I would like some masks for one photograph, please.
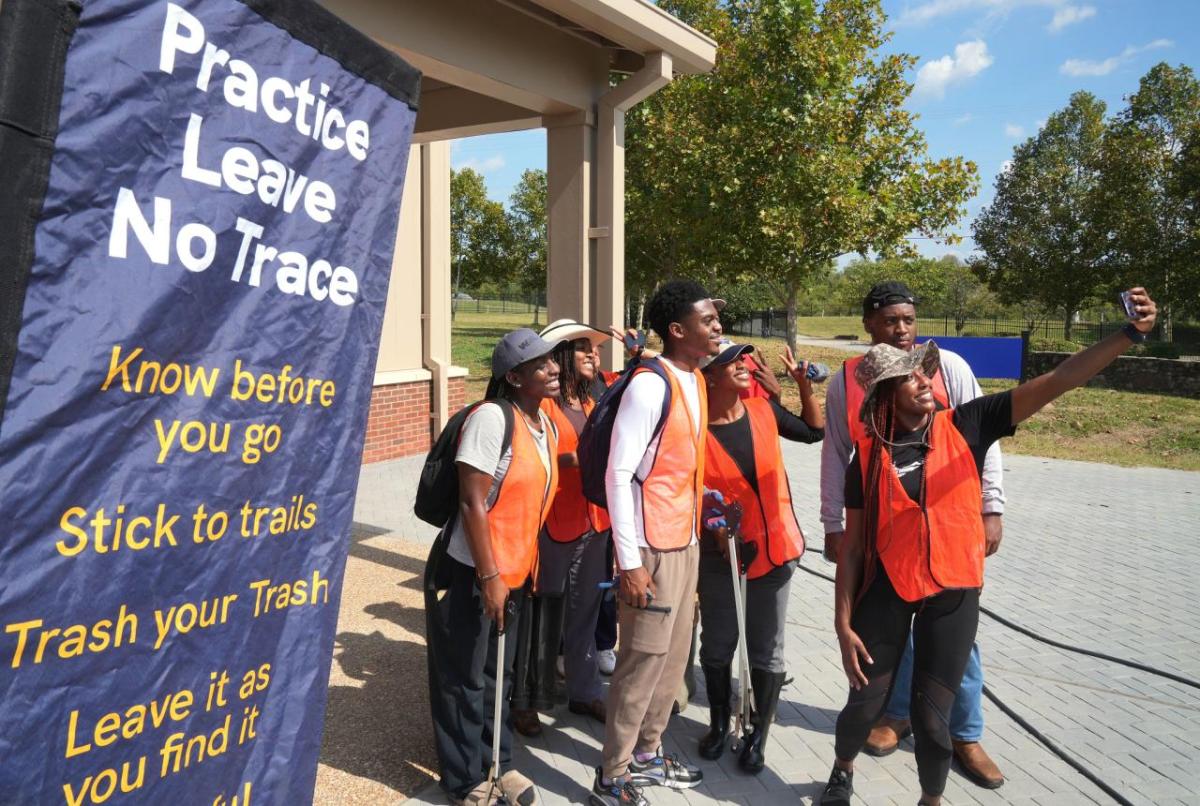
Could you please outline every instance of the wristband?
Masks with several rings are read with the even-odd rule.
[[[1121,327],[1121,332],[1125,334],[1133,343],[1138,344],[1146,342],[1147,335],[1138,329],[1131,322],[1127,322]]]
[[[482,584],[500,575],[500,571],[498,570],[491,573],[481,576],[477,574],[476,578],[478,583]]]

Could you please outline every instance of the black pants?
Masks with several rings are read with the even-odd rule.
[[[943,794],[953,752],[948,719],[975,639],[979,613],[979,589],[949,590],[917,602],[906,602],[897,595],[883,568],[879,566],[869,589],[855,609],[850,622],[875,663],[862,665],[869,682],[863,689],[850,690],[848,701],[837,720],[835,749],[839,760],[853,761],[890,699],[893,678],[904,651],[911,628],[914,645],[914,665],[911,712],[921,790],[931,795]]]
[[[487,777],[493,737],[497,635],[492,621],[484,615],[480,594],[475,583],[475,569],[444,555],[440,560],[440,571],[448,590],[426,592],[426,620],[428,652],[429,690],[435,745],[439,761],[442,787],[454,798],[462,798]],[[509,597],[518,604],[506,615],[505,669],[500,736],[500,761],[503,770],[511,764],[512,727],[508,703],[520,618],[521,593],[517,591]]]
[[[617,609],[615,591],[608,591],[602,599],[595,634],[597,650],[610,650],[615,648],[617,643]],[[613,541],[610,530],[607,548],[606,570],[606,580],[613,581],[613,556],[614,552]]]
[[[517,643],[512,677],[514,685],[511,690],[511,707],[521,711],[534,710],[551,711],[559,699],[556,664],[562,639],[565,608],[564,596],[536,596],[527,590],[514,595],[521,596],[523,613],[518,631],[510,631],[508,641]]]
[[[795,563],[788,562],[757,578],[748,580],[745,600],[747,650],[750,668],[776,672],[785,672],[784,653],[784,639],[788,598]],[[729,561],[715,551],[701,551],[698,590],[701,619],[700,658],[702,666],[730,667],[736,649],[741,628],[738,623]]]

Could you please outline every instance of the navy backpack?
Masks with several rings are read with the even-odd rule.
[[[637,367],[644,367],[661,377],[666,385],[662,411],[651,438],[652,443],[664,426],[671,403],[671,388],[666,369],[656,357],[634,363],[623,372],[602,395],[597,402],[581,433],[577,451],[582,479],[583,494],[587,500],[598,506],[607,507],[605,481],[613,429],[620,403]]]

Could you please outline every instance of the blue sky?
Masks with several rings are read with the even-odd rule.
[[[995,177],[1012,153],[1013,147],[1035,133],[1048,116],[1065,105],[1072,91],[1088,90],[1107,103],[1110,114],[1122,109],[1125,97],[1136,90],[1139,78],[1155,63],[1186,64],[1200,71],[1200,0],[884,0],[893,37],[886,49],[918,57],[910,79],[917,85],[907,105],[919,115],[932,157],[961,155],[978,163],[981,182],[979,194],[968,204],[968,212],[956,231],[967,237],[971,220],[992,198]],[[545,168],[545,136],[542,130],[459,140],[452,144],[451,157],[454,168],[470,166],[484,174],[491,197],[505,202],[525,168]],[[969,238],[954,246],[918,240],[921,251],[934,256],[950,253],[965,257],[974,248]]]

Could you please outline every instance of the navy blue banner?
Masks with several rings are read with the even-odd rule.
[[[1018,337],[970,337],[925,336],[916,338],[919,345],[932,339],[942,348],[951,350],[961,356],[968,364],[977,378],[997,378],[1020,379],[1022,371],[1023,349],[1023,340]]]
[[[0,423],[0,803],[289,804],[312,801],[339,598],[419,77],[415,71],[309,2],[86,0],[65,54],[61,102],[47,178],[28,263],[1,303],[20,323],[6,338],[15,344]],[[53,3],[10,0],[5,5],[46,8]],[[0,221],[4,233],[19,231],[20,221]],[[45,59],[63,58],[46,40]]]

